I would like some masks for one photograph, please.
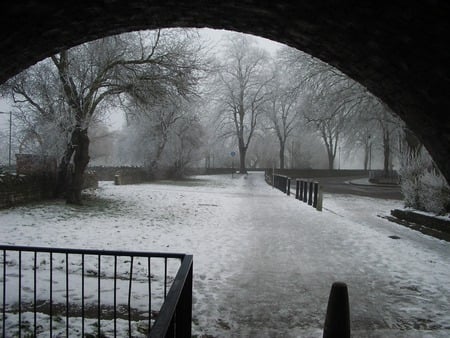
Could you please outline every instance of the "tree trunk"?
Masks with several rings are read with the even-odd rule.
[[[78,127],[72,134],[72,145],[74,148],[75,153],[72,173],[68,175],[71,179],[69,185],[66,197],[66,202],[70,204],[76,204],[80,205],[82,202],[81,198],[81,194],[83,186],[84,178],[84,172],[89,162],[89,138],[87,133],[87,129],[82,129]]]
[[[365,145],[364,150],[364,170],[367,170],[368,168],[369,156],[369,152],[370,150],[368,145]]]
[[[334,168],[334,163],[335,157],[332,152],[328,152],[328,162],[329,170],[333,170]]]
[[[285,142],[281,141],[280,142],[280,149],[279,153],[280,165],[280,169],[284,169],[285,163]]]
[[[68,189],[68,185],[70,181],[68,169],[70,165],[70,161],[74,151],[74,149],[71,144],[68,144],[65,152],[58,167],[57,180],[55,195],[57,197],[65,197]]]
[[[240,144],[239,147],[240,165],[240,169],[239,169],[241,174],[245,174],[247,173],[246,164],[245,165],[246,159],[246,151],[247,151],[246,147]]]

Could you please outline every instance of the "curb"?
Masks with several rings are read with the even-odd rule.
[[[356,183],[353,181],[346,181],[346,183],[357,186],[372,187],[380,187],[393,188],[397,188],[401,187],[399,185],[387,184],[382,184],[366,183],[368,184],[360,183]]]

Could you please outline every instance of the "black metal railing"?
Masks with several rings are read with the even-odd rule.
[[[192,272],[193,258],[189,255],[169,253],[135,252],[31,247],[0,245],[1,286],[0,303],[2,307],[1,332],[3,337],[14,336],[84,336],[88,334],[99,337],[107,336],[116,337],[131,336],[170,337],[191,336],[192,304]]]

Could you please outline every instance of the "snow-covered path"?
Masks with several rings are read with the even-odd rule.
[[[353,336],[361,337],[448,337],[450,333],[450,244],[389,222],[377,216],[388,214],[390,209],[400,206],[400,201],[384,201],[370,198],[330,195],[324,198],[325,211],[320,212],[273,189],[264,182],[262,173],[232,178],[228,176],[199,177],[195,180],[181,183],[116,186],[104,183],[89,204],[82,208],[68,207],[58,202],[50,202],[0,211],[0,227],[2,244],[15,244],[88,248],[182,252],[194,254],[194,334],[224,337],[321,337],[328,296],[332,282],[339,280],[348,283],[350,300]],[[392,234],[401,239],[391,239]]]

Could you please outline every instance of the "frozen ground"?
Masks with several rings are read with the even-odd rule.
[[[261,173],[253,173],[247,176],[206,176],[182,183],[152,184],[117,186],[105,182],[84,207],[69,207],[61,202],[48,202],[0,211],[1,244],[125,250],[139,250],[193,253],[194,257],[194,335],[219,337],[321,337],[328,296],[332,282],[339,280],[348,283],[353,337],[450,337],[450,245],[378,217],[401,205],[399,201],[385,200],[339,195],[327,195],[324,199],[324,211],[320,212],[267,186]]]

